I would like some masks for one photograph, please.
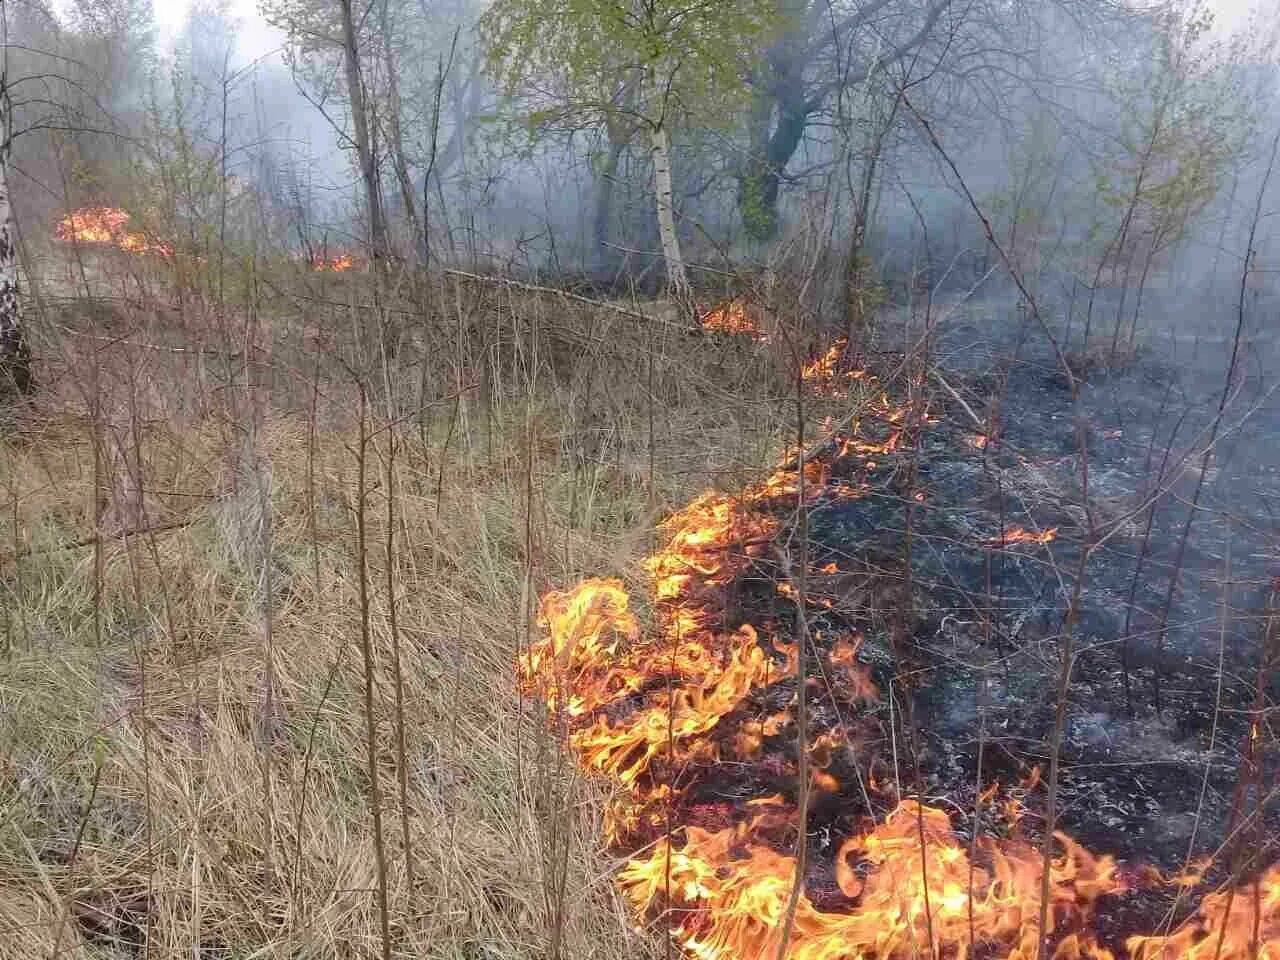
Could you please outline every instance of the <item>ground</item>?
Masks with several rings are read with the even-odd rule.
[[[683,332],[636,316],[453,280],[383,321],[398,345],[389,370],[360,364],[349,304],[368,302],[358,280],[317,279],[320,285],[229,316],[126,283],[113,301],[63,303],[39,345],[41,393],[7,433],[0,475],[10,518],[0,550],[7,652],[0,671],[5,828],[0,850],[0,956],[133,956],[145,941],[151,956],[375,956],[384,943],[380,888],[386,883],[386,939],[400,956],[484,958],[646,955],[662,938],[641,932],[610,881],[614,860],[600,838],[602,784],[577,776],[572,758],[515,686],[514,663],[540,632],[532,617],[539,595],[588,575],[620,575],[642,596],[657,521],[706,487],[732,491],[765,475],[786,442],[794,415],[777,344]],[[1089,566],[1064,748],[1061,824],[1099,852],[1175,867],[1196,827],[1201,844],[1225,826],[1253,674],[1272,555],[1263,523],[1276,467],[1255,434],[1232,428],[1201,503],[1238,506],[1229,537],[1219,513],[1196,521],[1170,613],[1161,610],[1197,463],[1188,460],[1167,508],[1157,512],[1128,630],[1123,626],[1146,515],[1126,512],[1150,485],[1149,436],[1158,427],[1155,458],[1185,407],[1179,450],[1190,449],[1211,416],[1222,340],[1187,367],[1151,346],[1127,370],[1091,375],[1081,400],[1090,440],[1092,491],[1106,517],[1128,523]],[[986,725],[984,775],[1011,783],[1045,760],[1064,587],[1045,557],[1069,572],[1086,536],[1072,402],[1043,343],[1031,336],[1010,372],[1000,447],[980,451],[965,407],[936,383],[927,388],[938,422],[921,436],[912,654],[926,679],[916,690],[923,778],[956,807],[955,828],[970,831],[979,714]],[[1019,337],[1011,300],[957,302],[933,354],[939,373],[980,416]],[[812,517],[813,550],[836,563],[899,561],[904,524],[894,457],[882,458],[883,491]],[[850,829],[865,810],[841,793],[814,811],[815,844]],[[1060,532],[1048,547],[989,550],[977,545],[1010,523]],[[741,611],[782,610],[768,562],[742,581]],[[890,616],[862,652],[883,686]],[[996,593],[1000,604],[989,635],[970,601]],[[1118,649],[1127,632],[1132,695],[1127,703]],[[374,834],[369,755],[377,775],[381,843]],[[1028,830],[1043,811],[1043,790],[1027,789]],[[1254,362],[1244,395],[1271,402]],[[1229,631],[1217,630],[1230,556]],[[1225,709],[1215,713],[1220,639]],[[1203,804],[1185,787],[1208,770]],[[1138,915],[1113,921],[1117,936],[1144,922]],[[893,366],[896,347],[887,341],[877,362]],[[978,677],[997,681],[981,700]],[[1152,702],[1158,672],[1165,702]]]

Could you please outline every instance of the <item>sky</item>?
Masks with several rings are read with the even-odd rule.
[[[268,25],[262,17],[258,7],[258,0],[228,0],[229,12],[242,23],[242,29],[238,36],[236,61],[242,64],[271,53],[283,44],[284,36],[282,32]],[[1226,30],[1241,26],[1251,10],[1266,6],[1280,7],[1280,0],[1208,0],[1215,13],[1218,25]],[[190,0],[153,0],[155,21],[160,31],[162,49],[180,31],[190,5]]]

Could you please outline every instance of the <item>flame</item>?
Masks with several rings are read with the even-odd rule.
[[[349,253],[345,253],[332,257],[314,256],[309,263],[313,271],[320,272],[345,272],[353,269],[361,264],[360,259]]]
[[[154,254],[164,257],[171,257],[174,251],[170,245],[153,241],[143,234],[127,229],[130,215],[122,209],[105,207],[85,207],[67,214],[55,225],[55,238],[62,242],[98,245],[111,245],[127,252],[138,254]]]
[[[1260,960],[1277,960],[1280,956],[1280,865],[1276,865],[1257,879],[1256,884],[1246,884],[1237,889],[1217,891],[1206,895],[1194,915],[1168,936],[1133,936],[1126,941],[1126,950],[1137,960],[1210,960],[1216,958],[1256,958]]]
[[[842,387],[853,381],[875,379],[866,369],[845,367],[847,338],[839,338],[821,355],[805,364],[801,371],[801,378],[814,392],[823,395],[838,397],[843,395]]]
[[[1029,960],[1037,955],[1040,882],[1043,861],[1039,851],[1024,843],[998,844],[985,838],[976,845],[983,865],[971,862],[966,848],[953,833],[945,812],[906,799],[871,831],[843,842],[836,859],[837,882],[843,895],[858,902],[855,912],[822,912],[802,892],[796,907],[785,957],[795,960],[925,956],[969,957],[981,944],[1004,943],[1007,957]],[[794,858],[756,841],[754,823],[714,832],[690,826],[679,849],[661,839],[645,857],[632,860],[619,874],[619,887],[642,915],[663,904],[672,911],[672,936],[696,958],[773,958],[779,953],[796,867]],[[1053,929],[1070,931],[1055,956],[1071,954],[1101,958],[1105,954],[1078,926],[1102,895],[1123,891],[1113,859],[1095,856],[1060,834],[1061,854],[1052,862],[1049,891]]]
[[[748,314],[745,301],[741,299],[734,299],[716,306],[700,316],[700,323],[703,329],[711,332],[750,335],[755,341],[763,343],[768,342],[768,338]]]
[[[604,815],[603,836],[626,860],[615,881],[639,918],[663,926],[688,957],[705,960],[901,960],[908,957],[1038,959],[1046,942],[1053,960],[1116,960],[1117,955],[1093,933],[1104,898],[1123,895],[1137,884],[1161,882],[1090,851],[1058,832],[1044,887],[1044,854],[1019,831],[1023,797],[1039,786],[1039,766],[1012,788],[988,784],[978,804],[992,816],[1005,816],[1011,828],[1005,836],[960,837],[943,809],[899,794],[900,787],[869,762],[861,734],[843,721],[809,731],[810,795],[838,803],[851,759],[859,781],[890,810],[880,821],[851,819],[819,896],[808,873],[798,881],[795,849],[796,799],[776,794],[743,803],[686,790],[691,775],[760,764],[771,782],[796,777],[792,704],[801,648],[770,621],[740,622],[732,597],[744,584],[774,581],[776,593],[799,600],[790,582],[777,576],[777,544],[788,532],[780,518],[794,513],[801,484],[797,469],[785,465],[736,494],[708,490],[666,520],[662,544],[642,563],[649,582],[651,623],[643,627],[621,580],[596,578],[543,596],[538,617],[543,633],[517,659],[518,686],[543,701],[582,769],[618,785]],[[1121,954],[1133,960],[1280,960],[1280,870],[1278,866],[1251,884],[1206,895],[1187,922],[1160,935],[1129,937]],[[805,460],[805,502],[861,495],[863,487],[833,480],[872,454],[894,456],[908,412],[884,394],[870,406],[888,435],[867,436],[871,415],[832,445],[828,460]],[[819,627],[812,640],[821,657],[809,683],[827,682],[852,709],[885,696],[861,655],[866,639],[856,628],[825,637]],[[1053,541],[1057,528],[1036,532],[1014,526],[990,545]],[[1178,878],[1197,882],[1205,866],[1200,863]],[[813,567],[817,575],[840,573],[835,562]],[[1040,930],[1043,891],[1047,930]],[[776,737],[793,741],[781,754]],[[824,372],[813,389],[827,389]]]
[[[990,538],[984,542],[986,546],[997,547],[1023,543],[1046,544],[1056,539],[1058,527],[1050,527],[1038,532],[1029,530],[1021,526],[1016,525],[1006,529],[1003,536]]]
[[[633,785],[657,756],[679,750],[682,757],[698,736],[712,730],[753,688],[763,685],[775,670],[754,627],[747,623],[726,631],[718,622],[714,587],[725,584],[768,545],[777,529],[777,521],[750,510],[744,501],[713,492],[702,495],[666,522],[671,536],[664,550],[645,560],[658,608],[654,631],[641,634],[620,581],[589,579],[567,593],[551,592],[543,598],[539,620],[547,635],[530,647],[518,666],[523,689],[538,693],[553,710],[562,709],[571,718],[592,718],[571,733],[569,740],[586,768],[613,777],[625,785]],[[796,474],[782,471],[747,490],[744,500],[757,503],[793,491]],[[656,685],[645,707],[616,716],[600,712]]]
[[[114,243],[116,238],[122,231],[129,218],[128,214],[122,210],[113,208],[82,208],[63,217],[55,228],[57,239],[67,242],[74,240],[85,243]]]

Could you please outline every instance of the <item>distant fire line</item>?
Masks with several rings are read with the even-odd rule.
[[[169,259],[173,257],[175,251],[173,245],[152,239],[144,233],[130,228],[130,214],[121,208],[105,207],[82,207],[61,217],[54,227],[54,238],[63,243],[114,248],[127,253],[139,255],[154,255]],[[341,273],[363,268],[367,262],[357,254],[345,252],[318,254],[303,259],[313,272]]]
[[[167,258],[172,257],[174,252],[172,245],[153,241],[145,234],[128,228],[130,214],[118,208],[104,207],[85,207],[69,213],[59,220],[55,227],[55,236],[60,242],[112,246],[129,253],[138,254],[152,254]]]

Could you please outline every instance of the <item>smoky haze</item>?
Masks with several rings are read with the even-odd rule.
[[[687,957],[691,960],[1278,960],[1280,924],[1280,0],[366,0],[32,0],[0,5],[0,536],[0,957],[444,957],[460,960]]]

